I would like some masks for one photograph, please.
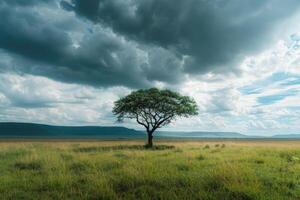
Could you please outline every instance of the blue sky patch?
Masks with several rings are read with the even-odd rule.
[[[264,96],[258,97],[257,102],[258,100],[258,103],[266,105],[276,103],[278,101],[282,100],[287,97],[290,96],[294,96],[298,94],[299,92],[299,91],[295,89],[292,89],[288,90],[284,92],[273,95]]]
[[[300,83],[300,76],[298,75],[287,73],[281,72],[277,72],[279,73],[275,73],[265,79],[257,81],[249,85],[239,88],[238,90],[244,95],[258,94],[262,93],[263,88],[278,83],[279,86],[284,86],[299,85]]]

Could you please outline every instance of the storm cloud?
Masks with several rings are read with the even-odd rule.
[[[214,1],[196,0],[177,1],[169,0],[104,0],[40,1],[6,0],[0,2],[0,57],[5,58],[5,62],[1,60],[0,72],[14,72],[44,76],[62,82],[83,84],[98,87],[125,86],[131,88],[150,87],[157,83],[162,83],[172,85],[180,83],[188,76],[202,75],[210,72],[223,74],[230,73],[238,73],[240,62],[247,56],[258,53],[263,50],[275,41],[280,33],[276,31],[288,19],[293,17],[300,5],[298,0],[280,1],[254,1],[218,0]]]
[[[276,38],[276,34],[275,30],[285,22],[286,18],[291,17],[298,9],[300,4],[299,1],[293,0],[284,2],[279,0],[253,1],[221,0],[214,1],[198,0],[175,1],[169,0],[129,0],[125,1],[121,0],[114,1],[106,0],[95,0],[87,2],[83,0],[73,0],[71,4],[64,2],[61,3],[70,10],[74,10],[79,16],[83,16],[97,23],[104,24],[125,37],[129,40],[133,40],[142,44],[158,46],[166,49],[171,52],[184,62],[184,72],[189,73],[203,73],[211,71],[228,71],[238,64],[247,55],[256,53],[265,48]]]

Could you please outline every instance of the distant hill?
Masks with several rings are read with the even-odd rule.
[[[186,138],[247,138],[248,136],[239,133],[233,132],[198,132],[200,131],[191,132],[169,131],[157,131],[157,136],[163,137],[167,137]]]
[[[123,138],[143,138],[144,136],[142,132],[122,127],[112,127],[90,126],[53,126],[40,124],[26,123],[0,123],[0,137],[5,138],[106,138],[110,139]]]
[[[41,124],[27,123],[19,123],[9,122],[7,123],[0,123],[0,137],[5,138],[85,138],[122,139],[122,138],[127,139],[143,138],[146,137],[145,132],[127,128],[123,127],[113,127],[91,126],[54,126]],[[239,133],[229,132],[181,132],[161,131],[157,131],[156,136],[163,138],[245,138],[248,137]]]
[[[300,134],[288,134],[284,135],[276,135],[272,136],[272,138],[276,138],[281,139],[281,138],[288,139],[300,139]]]
[[[0,138],[67,138],[88,138],[111,139],[134,139],[145,138],[146,136],[145,132],[127,128],[123,127],[95,126],[54,126],[41,124],[27,123],[4,122],[0,122]],[[193,132],[171,131],[156,131],[156,137],[163,138],[214,138],[249,139],[253,138],[278,139],[300,139],[300,134],[280,135],[276,135],[269,137],[249,136],[234,132],[203,132],[197,131]]]

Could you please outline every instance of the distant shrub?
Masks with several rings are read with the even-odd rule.
[[[219,144],[215,144],[215,147],[219,147],[220,145]]]
[[[209,149],[210,147],[208,144],[204,146],[203,149]]]
[[[264,162],[264,160],[262,160],[259,159],[254,161],[256,164],[263,164]]]
[[[210,153],[217,153],[222,151],[219,149],[214,149],[210,151],[212,152]]]
[[[226,146],[227,145],[223,144],[222,143],[221,148],[225,148]]]
[[[202,155],[199,155],[197,158],[197,159],[202,161],[203,160],[206,158]]]
[[[101,151],[121,150],[162,150],[175,149],[175,146],[171,145],[156,145],[152,147],[151,147],[144,145],[119,145],[115,146],[101,146],[83,147],[79,147],[74,149],[75,152],[85,152],[85,153]]]
[[[156,145],[152,147],[150,147],[150,150],[162,150],[175,149],[175,146],[171,145]]]
[[[189,170],[189,166],[188,165],[180,164],[181,165],[177,165],[177,169],[180,171],[188,171]]]
[[[42,165],[41,163],[36,161],[31,161],[33,162],[16,162],[14,165],[15,168],[19,170],[36,170],[34,171],[40,170],[42,169]]]

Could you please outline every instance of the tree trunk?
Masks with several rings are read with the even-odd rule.
[[[146,134],[148,134],[148,142],[147,146],[149,147],[153,147],[153,141],[152,143],[153,135],[152,136],[153,132],[150,131]]]

